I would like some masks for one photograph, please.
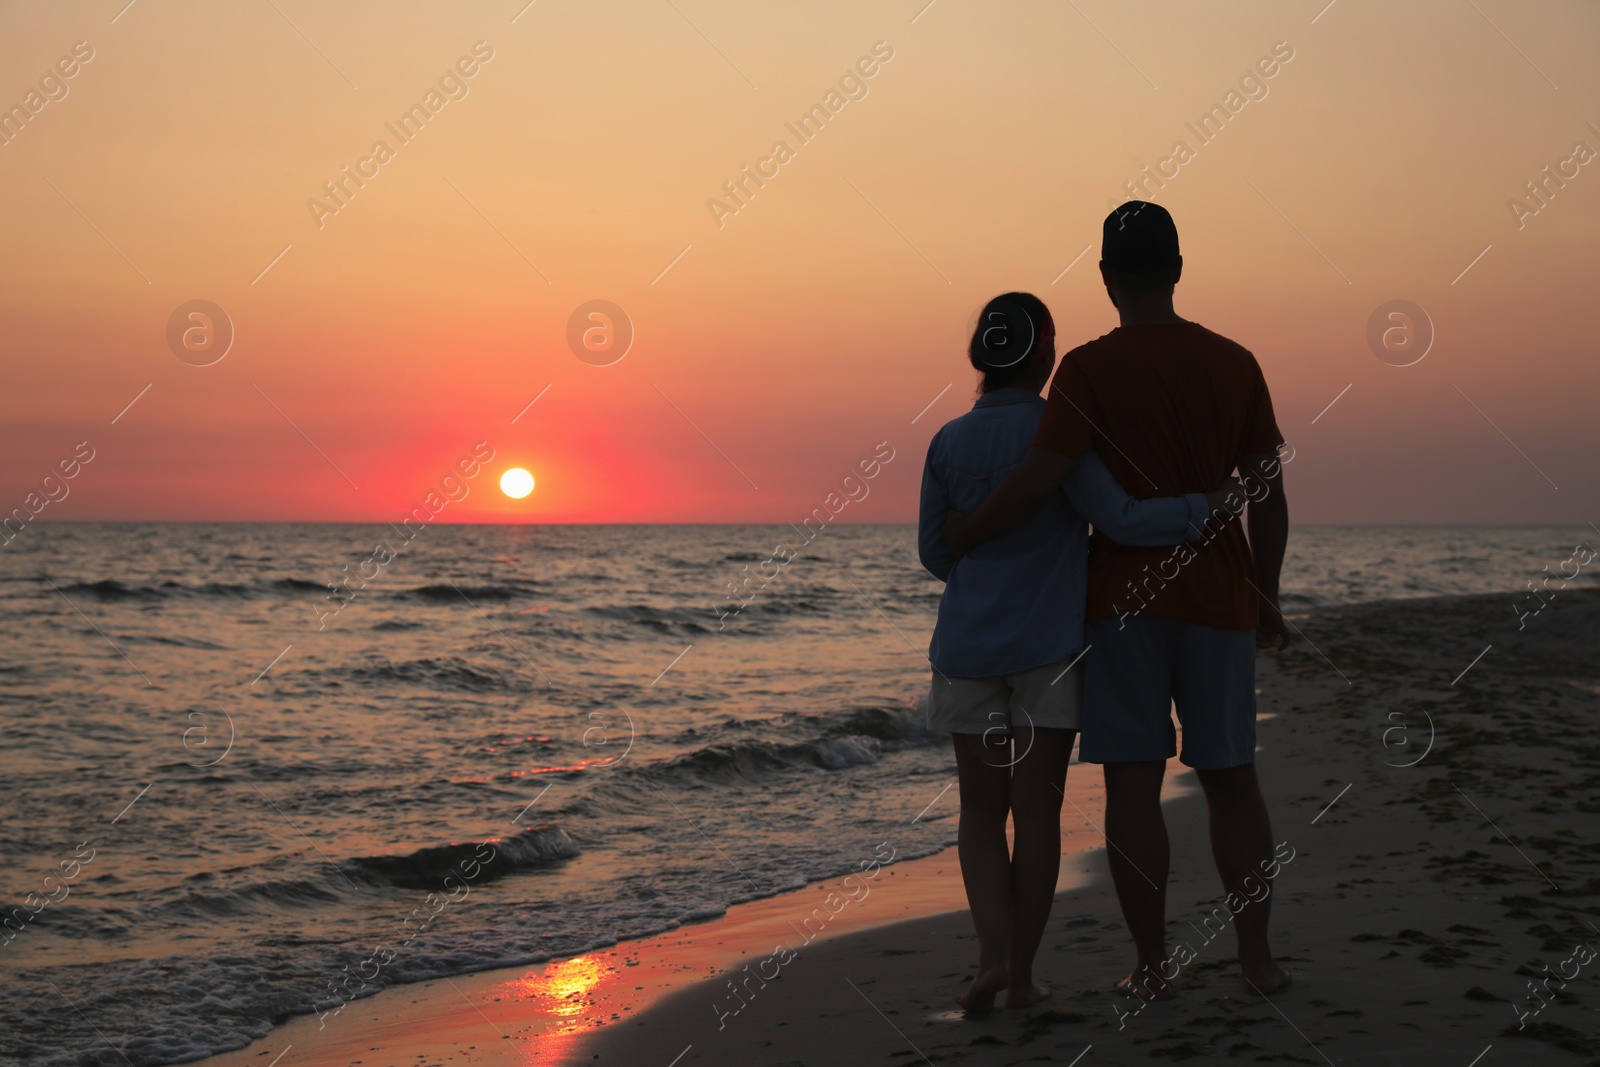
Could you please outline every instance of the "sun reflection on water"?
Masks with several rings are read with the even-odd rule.
[[[514,983],[518,991],[541,1001],[541,1006],[553,1016],[567,1018],[582,1015],[587,1011],[586,997],[603,979],[610,970],[595,956],[579,956],[548,965],[542,973],[525,975]]]

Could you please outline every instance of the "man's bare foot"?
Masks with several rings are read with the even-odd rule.
[[[1115,988],[1117,992],[1146,1001],[1161,1001],[1173,999],[1177,995],[1169,984],[1146,967],[1137,969],[1115,983]]]
[[[1023,1009],[1039,1003],[1051,997],[1052,991],[1047,987],[1035,982],[1030,982],[1024,988],[1013,984],[1008,987],[1004,1004],[1007,1009]]]
[[[1245,981],[1252,991],[1262,995],[1274,993],[1290,985],[1292,980],[1290,975],[1277,966],[1272,960],[1268,959],[1263,965],[1240,966]]]
[[[956,1002],[967,1014],[975,1016],[987,1015],[993,1010],[995,997],[1009,985],[1009,978],[1007,970],[1003,964],[978,972],[966,992],[956,998]]]

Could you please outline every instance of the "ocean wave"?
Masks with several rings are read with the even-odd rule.
[[[264,913],[318,909],[348,901],[354,890],[410,890],[444,893],[448,876],[476,886],[517,874],[546,869],[578,856],[581,850],[560,826],[548,824],[529,828],[511,836],[429,846],[409,852],[352,857],[333,865],[318,863],[300,875],[271,877],[282,865],[277,859],[257,868],[234,868],[214,875],[208,872],[187,878],[179,894],[151,909],[146,915],[160,921],[217,920]],[[79,908],[86,914],[74,915],[71,933],[115,934],[125,927],[112,916]],[[477,873],[468,877],[464,872],[475,868]]]
[[[153,601],[184,597],[211,599],[252,599],[260,597],[295,596],[306,594],[328,595],[330,584],[292,577],[284,577],[250,583],[210,582],[191,584],[170,580],[147,584],[131,583],[115,578],[73,582],[59,587],[68,596],[81,596],[105,602],[132,601]],[[382,593],[389,599],[410,600],[436,604],[460,603],[463,596],[472,602],[501,602],[548,594],[549,582],[530,579],[512,579],[488,584],[434,583],[388,591],[375,586],[369,589],[357,588],[357,596]],[[37,579],[17,578],[22,582]]]
[[[172,582],[163,583],[161,588],[141,585],[127,585],[115,579],[103,579],[97,581],[72,583],[60,588],[63,594],[84,596],[103,601],[156,600],[170,595],[167,587],[178,587],[178,583]]]
[[[809,590],[804,593],[773,594],[758,596],[743,610],[747,613],[761,613],[779,616],[809,616],[829,614],[837,610],[839,597],[847,595],[849,591],[839,591],[822,588]],[[820,599],[819,595],[829,599]]]
[[[947,735],[942,731],[930,731],[926,725],[926,693],[921,693],[910,705],[897,707],[879,706],[866,706],[854,709],[847,714],[839,729],[864,734],[886,742],[929,743],[943,740]]]
[[[121,636],[120,640],[133,644],[160,645],[181,648],[210,651],[225,651],[228,647],[199,637],[133,632]]]
[[[664,633],[676,632],[706,633],[714,629],[709,623],[716,621],[716,615],[705,608],[661,608],[645,604],[631,603],[598,605],[585,608],[583,613],[601,618],[631,624]]]
[[[326,584],[294,578],[282,578],[268,583],[269,588],[279,591],[288,593],[309,592],[325,593],[329,589]]]
[[[81,596],[105,602],[152,601],[179,598],[224,599],[245,600],[267,595],[299,594],[307,592],[328,593],[328,585],[292,578],[284,578],[254,583],[207,582],[188,585],[171,579],[151,584],[128,583],[114,578],[74,582],[60,587],[62,593],[71,596]]]
[[[408,618],[392,618],[382,620],[373,624],[370,629],[377,632],[401,632],[416,629],[424,628],[427,624],[419,620]]]
[[[468,601],[506,601],[522,596],[534,595],[541,588],[542,583],[526,580],[513,583],[499,583],[488,585],[461,585],[452,583],[430,584],[399,591],[394,594],[397,598],[411,599],[435,603],[460,602],[464,596]]]
[[[157,917],[170,920],[196,917],[206,919],[231,918],[277,909],[307,909],[337,903],[348,893],[338,892],[342,888],[348,891],[348,885],[335,873],[327,872],[325,877],[320,876],[254,881],[232,888],[207,889],[204,884],[211,879],[201,877],[190,880],[200,882],[200,887],[190,889],[174,899],[160,904],[152,910]]]
[[[941,741],[945,735],[929,731],[924,724],[925,715],[919,705],[904,707],[861,707],[836,717],[808,716],[798,719],[819,732],[815,736],[792,742],[746,739],[711,744],[643,767],[643,773],[676,777],[686,773],[716,777],[759,778],[768,773],[798,770],[840,771],[853,767],[877,763],[887,753]]]
[[[326,676],[379,688],[400,684],[473,693],[526,691],[532,683],[511,672],[483,663],[456,656],[405,661],[398,663],[388,662],[325,672]]]
[[[50,905],[31,919],[30,926],[50,930],[53,935],[75,940],[99,940],[115,938],[127,932],[132,923],[123,921],[121,911],[75,904],[69,900],[62,903]]]
[[[480,865],[480,873],[471,880],[482,883],[516,873],[543,869],[578,856],[579,848],[563,828],[549,824],[526,829],[510,837],[426,847],[406,854],[357,857],[340,865],[343,870],[370,883],[401,888],[443,891],[445,878],[452,875],[461,878],[463,866],[470,862]]]

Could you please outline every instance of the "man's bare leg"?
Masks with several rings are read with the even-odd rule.
[[[1114,885],[1136,950],[1136,964],[1128,976],[1117,983],[1118,989],[1144,999],[1167,999],[1174,995],[1160,974],[1167,957],[1165,945],[1165,902],[1170,856],[1168,838],[1159,800],[1166,761],[1105,763],[1107,851]]]
[[[1234,918],[1241,972],[1252,989],[1267,995],[1289,984],[1291,978],[1274,962],[1267,938],[1271,903],[1271,880],[1266,874],[1272,866],[1273,854],[1269,816],[1253,764],[1221,770],[1197,770],[1209,806],[1211,843],[1215,862],[1226,892],[1248,900]]]

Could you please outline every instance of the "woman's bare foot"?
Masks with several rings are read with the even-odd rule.
[[[955,999],[959,1006],[969,1015],[978,1016],[989,1014],[993,1009],[996,996],[1009,985],[1009,977],[1005,966],[997,965],[977,973],[967,991]]]
[[[1051,997],[1052,991],[1047,987],[1035,982],[1030,982],[1024,987],[1020,987],[1015,984],[1008,986],[1007,993],[1004,1004],[1007,1009],[1021,1009],[1033,1006]]]
[[[1274,993],[1290,985],[1292,980],[1290,975],[1277,966],[1272,960],[1268,959],[1264,964],[1248,966],[1241,964],[1241,971],[1247,985],[1255,992],[1262,995]]]
[[[1146,967],[1136,969],[1123,978],[1117,981],[1114,987],[1117,992],[1146,1001],[1161,1001],[1173,999],[1176,995],[1170,985]]]

